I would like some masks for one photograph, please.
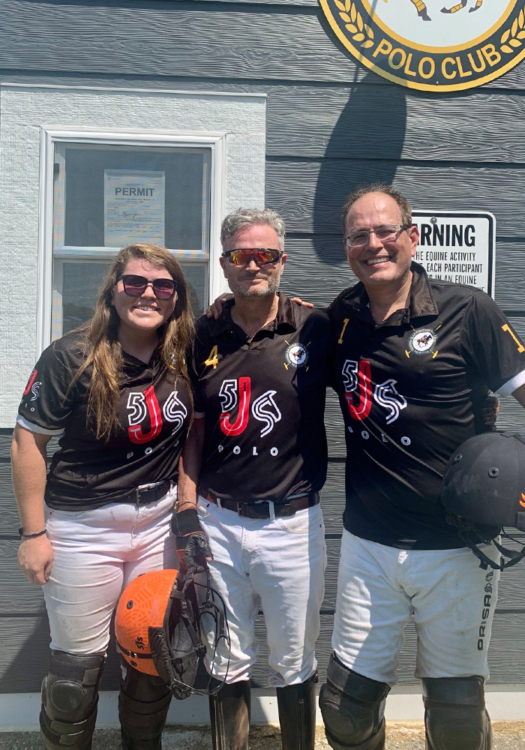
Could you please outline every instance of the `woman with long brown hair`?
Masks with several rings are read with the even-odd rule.
[[[166,249],[150,244],[131,244],[120,251],[110,269],[100,293],[93,318],[85,326],[62,337],[45,350],[34,369],[21,401],[12,447],[13,480],[21,519],[19,565],[30,581],[43,587],[51,632],[51,668],[43,684],[40,722],[44,746],[50,750],[65,747],[89,750],[96,717],[98,686],[106,656],[111,618],[122,590],[134,577],[151,570],[177,567],[176,539],[170,532],[170,521],[175,501],[178,460],[192,419],[193,405],[185,357],[193,335],[193,322],[185,279],[177,260]],[[123,746],[127,750],[155,750],[161,747],[161,735],[172,695],[162,681],[128,667],[122,683],[119,701]],[[46,478],[46,445],[53,436],[61,437]]]

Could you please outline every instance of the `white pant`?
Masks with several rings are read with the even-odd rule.
[[[266,624],[270,671],[270,685],[277,687],[305,682],[315,671],[317,666],[314,649],[320,628],[320,609],[324,594],[324,574],[326,558],[322,512],[319,505],[298,512],[292,517],[269,519],[248,519],[240,517],[236,512],[221,508],[200,497],[198,504],[199,516],[206,533],[214,558],[210,568],[213,584],[225,601],[231,640],[230,662],[227,677],[228,683],[249,679],[258,651],[254,627],[260,598]],[[223,647],[218,649],[217,657],[212,664],[210,648],[207,657],[208,667],[213,675],[225,679],[228,653]]]
[[[109,640],[111,619],[122,590],[138,575],[153,570],[178,567],[175,538],[170,532],[170,519],[176,496],[175,486],[164,497],[150,504],[138,507],[130,503],[116,503],[86,511],[62,511],[48,509],[47,532],[54,551],[54,558],[50,578],[43,588],[49,618],[52,642],[50,648],[77,654],[87,654],[106,651]]]
[[[417,651],[416,676],[422,678],[454,677],[476,675],[488,677],[487,653],[497,598],[499,571],[481,569],[478,560],[468,548],[445,550],[400,550],[356,537],[344,530],[342,541],[336,610],[332,643],[335,653],[345,666],[366,677],[392,685],[396,683],[396,671],[398,656],[403,643],[403,627],[413,612],[417,634]],[[496,548],[492,545],[483,545],[483,551],[495,560],[500,560]]]

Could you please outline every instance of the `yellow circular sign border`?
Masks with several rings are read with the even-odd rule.
[[[525,57],[525,47],[505,65],[500,68],[492,74],[471,81],[458,84],[437,85],[427,84],[417,84],[412,81],[392,75],[369,60],[350,42],[347,36],[343,33],[328,4],[328,0],[319,0],[320,5],[332,29],[340,41],[351,53],[357,61],[381,77],[406,88],[422,91],[437,92],[456,92],[476,88],[500,77],[519,64]],[[390,35],[395,39],[395,35],[389,30]],[[445,54],[441,50],[438,54]],[[402,41],[407,46],[411,46]]]
[[[394,39],[408,47],[424,52],[431,52],[437,54],[460,52],[484,41],[493,34],[507,21],[510,14],[514,11],[519,0],[513,0],[513,7],[509,6],[504,14],[500,18],[486,33],[481,35],[467,44],[454,46],[446,49],[435,47],[429,47],[412,42],[394,32],[378,17],[374,19],[375,23],[382,29],[384,33],[389,35]],[[370,4],[370,0],[361,0],[365,12],[369,12],[366,6]]]

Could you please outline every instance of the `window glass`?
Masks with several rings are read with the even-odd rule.
[[[165,246],[173,252],[181,264],[190,286],[190,299],[195,315],[202,313],[208,303],[210,183],[211,149],[207,148],[96,144],[56,143],[54,176],[53,253],[54,253],[52,335],[54,339],[86,321],[91,316],[100,286],[113,257],[121,247],[132,242],[148,242]]]
[[[89,262],[63,262],[63,271],[62,299],[63,311],[63,333],[65,334],[88,320],[92,317],[97,297],[105,276],[110,266],[110,262],[105,263]]]

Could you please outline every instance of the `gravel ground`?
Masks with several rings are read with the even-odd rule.
[[[169,727],[164,734],[163,750],[211,750],[211,741],[208,727]],[[387,730],[386,750],[425,750],[423,725],[419,723],[391,723]],[[525,746],[525,723],[511,722],[494,722],[494,741],[493,750],[523,750]],[[0,750],[41,750],[42,747],[38,733],[18,733],[0,733]],[[281,750],[279,730],[274,726],[253,727],[250,736],[250,750]],[[92,750],[120,750],[119,731],[113,730],[96,730]],[[319,728],[317,733],[316,750],[328,750],[329,746],[325,738],[323,730]]]

